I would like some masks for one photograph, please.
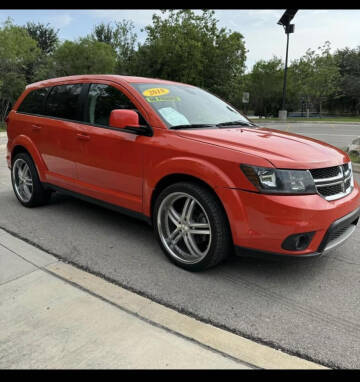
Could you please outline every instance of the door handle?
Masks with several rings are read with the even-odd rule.
[[[37,131],[41,129],[42,127],[42,126],[35,124],[32,125],[32,130],[35,131]]]
[[[90,136],[85,134],[79,133],[80,134],[76,134],[78,139],[81,140],[85,141],[89,141],[90,140]]]

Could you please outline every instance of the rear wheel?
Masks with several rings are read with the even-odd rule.
[[[13,160],[11,172],[11,177],[13,189],[17,198],[21,204],[27,207],[32,207],[42,205],[49,201],[51,191],[45,189],[41,183],[35,166],[32,159],[29,154],[23,152],[16,155]]]
[[[199,271],[217,265],[227,257],[231,250],[231,236],[224,210],[215,195],[208,189],[196,183],[182,182],[171,185],[162,191],[156,201],[154,209],[154,225],[156,234],[162,248],[167,256],[177,265],[190,271]]]

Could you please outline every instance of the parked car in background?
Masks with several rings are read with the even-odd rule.
[[[53,79],[28,85],[9,114],[7,121],[7,161],[15,194],[21,204],[29,208],[46,203],[54,191],[62,192],[141,218],[153,225],[156,238],[164,252],[175,264],[188,270],[197,271],[220,264],[234,250],[239,254],[263,252],[268,256],[275,253],[285,256],[302,257],[321,255],[343,243],[354,231],[360,215],[360,192],[353,176],[351,162],[348,154],[323,142],[298,135],[257,126],[226,102],[195,86],[157,79],[111,75],[84,75]]]
[[[353,140],[352,143],[347,146],[346,151],[347,152],[350,154],[360,157],[360,135],[359,137]]]

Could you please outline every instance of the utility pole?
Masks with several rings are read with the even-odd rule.
[[[290,24],[290,22],[298,11],[297,9],[286,9],[286,11],[278,22],[278,24],[283,26],[286,34],[287,35],[286,52],[285,66],[284,75],[283,92],[282,103],[282,108],[279,112],[279,118],[282,119],[287,119],[286,101],[286,93],[287,75],[288,57],[289,39],[289,35],[290,33],[294,33],[295,26],[294,24]]]

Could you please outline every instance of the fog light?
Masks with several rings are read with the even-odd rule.
[[[311,232],[303,233],[291,235],[286,238],[282,244],[282,248],[286,250],[295,251],[301,251],[306,249],[309,245],[315,233],[315,231]]]

